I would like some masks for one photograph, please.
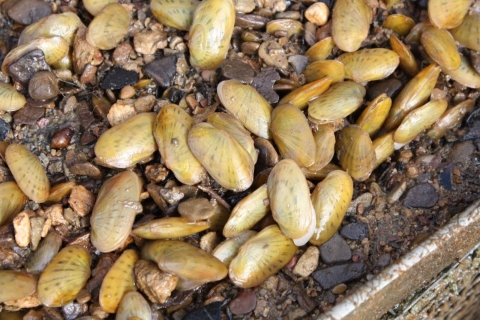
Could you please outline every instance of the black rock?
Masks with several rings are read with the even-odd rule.
[[[0,117],[0,141],[3,141],[7,136],[10,131],[10,125],[2,119]]]
[[[314,272],[312,276],[320,285],[324,289],[329,289],[339,284],[351,281],[362,277],[367,272],[367,268],[363,262],[358,262],[356,263],[352,263],[334,266],[319,270]]]
[[[15,80],[26,86],[35,73],[39,71],[50,71],[51,69],[45,60],[43,52],[39,48],[24,55],[20,58],[11,64],[8,68],[8,72],[11,77]]]
[[[169,56],[158,59],[156,59],[146,65],[144,69],[144,73],[153,79],[162,87],[169,87],[171,83],[171,80],[176,71],[176,66],[177,58],[174,54]]]
[[[120,67],[114,67],[109,70],[100,83],[100,87],[103,89],[117,90],[129,85],[135,84],[139,80],[139,76],[137,72],[124,69]]]
[[[324,263],[329,264],[333,264],[335,263],[348,261],[352,258],[352,253],[350,248],[346,241],[336,232],[333,237],[324,244],[320,246],[320,254],[322,259]]]
[[[271,104],[279,102],[279,95],[273,90],[273,86],[275,82],[281,78],[278,72],[272,67],[263,69],[252,81],[252,86]]]
[[[185,315],[182,319],[183,320],[202,320],[206,319],[213,320],[221,320],[222,316],[221,309],[223,303],[221,302],[214,302],[212,303],[207,305],[200,308],[195,309]]]
[[[408,191],[403,204],[408,207],[427,208],[433,207],[438,201],[439,197],[437,192],[433,186],[429,183],[420,184],[415,186]]]
[[[233,59],[225,62],[222,66],[221,73],[224,78],[231,79],[235,79],[244,83],[249,84],[252,82],[255,72],[253,68],[249,65],[245,63],[238,59]]]
[[[441,185],[446,189],[444,190],[451,190],[452,186],[452,172],[453,166],[454,165],[450,164],[449,165],[444,168],[443,168],[442,172],[439,177],[440,177],[440,181]]]
[[[368,237],[368,227],[365,223],[357,222],[356,223],[352,223],[347,225],[342,228],[340,234],[344,237],[351,240],[361,240]]]

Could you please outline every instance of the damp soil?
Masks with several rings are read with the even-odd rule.
[[[251,289],[239,289],[227,279],[185,292],[174,291],[167,302],[152,304],[154,319],[306,319],[313,319],[339,302],[350,292],[368,281],[446,223],[480,196],[480,111],[475,101],[475,108],[460,124],[437,141],[423,133],[403,148],[396,151],[363,182],[355,182],[353,200],[338,232],[329,242],[320,246],[304,245],[288,265],[261,285]],[[193,114],[201,114],[218,105],[215,90],[217,83],[224,79],[238,79],[251,84],[273,105],[292,88],[289,84],[300,85],[304,80],[300,74],[306,63],[304,54],[312,42],[322,37],[327,28],[315,27],[313,33],[296,35],[290,38],[280,33],[275,37],[285,39],[284,49],[292,57],[290,70],[265,65],[255,54],[242,54],[240,34],[244,29],[274,18],[274,13],[262,17],[247,15],[240,20],[245,24],[237,27],[227,61],[214,72],[197,70],[188,65],[188,52],[164,46],[135,67],[118,66],[121,59],[129,60],[132,54],[128,47],[104,53],[104,61],[87,81],[59,81],[60,95],[43,103],[29,99],[26,106],[18,112],[0,114],[0,139],[25,145],[37,155],[46,169],[52,185],[72,180],[96,195],[104,180],[120,171],[103,167],[94,162],[94,146],[99,136],[109,128],[110,124],[102,105],[94,102],[95,98],[104,98],[112,104],[120,97],[122,87],[138,84],[138,79],[155,79],[151,83],[136,87],[134,96],[127,98],[125,104],[132,106],[141,98],[145,105],[153,95],[154,101],[148,108],[154,112],[167,103],[187,103]],[[62,308],[37,307],[20,309],[26,315],[24,319],[73,319],[86,315],[114,318],[99,311],[98,290],[104,275],[121,252],[101,254],[89,244],[89,213],[84,217],[70,213],[68,217],[51,225],[62,237],[64,245],[75,242],[89,246],[93,257],[92,276],[86,287],[91,298],[78,299]],[[179,200],[175,201],[175,190],[168,194],[160,192],[175,184],[173,175],[164,168],[157,152],[153,159],[133,169],[144,178],[150,196],[142,202],[144,211],[137,216],[136,224],[158,217],[175,214]],[[32,253],[31,246],[19,247],[15,241],[13,225],[8,224],[0,228],[0,268],[21,270]],[[478,90],[466,88],[441,73],[434,92],[452,104],[468,98],[478,99]],[[387,79],[367,84],[367,97],[374,97],[385,91],[393,98],[410,78],[398,69]],[[388,47],[388,30],[380,27],[386,11],[382,3],[371,1],[377,7],[369,37],[361,47]],[[1,11],[2,42],[1,60],[14,45],[23,26]],[[223,190],[212,180],[205,183],[206,198],[219,197],[231,207],[252,190],[237,194]],[[426,1],[406,1],[391,11],[408,15],[418,22],[426,17]],[[146,2],[134,0],[131,4],[141,27],[153,18]],[[76,11],[86,24],[91,18],[79,4],[58,0],[56,9]],[[304,23],[303,12],[311,2],[292,2],[285,11],[300,13]],[[34,211],[33,216],[41,216],[50,205],[40,205],[30,201],[25,208]],[[185,34],[166,27],[167,43],[178,36],[185,45]],[[0,160],[0,178],[2,182],[12,179],[5,163]],[[308,269],[309,262],[315,269],[303,277],[298,263]],[[204,232],[187,240],[192,243],[199,243]],[[266,35],[263,26],[257,32],[267,40],[275,36]],[[419,52],[414,50],[420,65],[426,65]],[[154,199],[160,195],[164,198],[163,208]],[[65,209],[69,208],[68,198],[59,203]],[[136,240],[132,239],[128,247],[138,249]],[[358,114],[354,114],[345,121],[354,122]],[[0,309],[19,309],[0,304]],[[334,1],[322,1],[332,8]],[[256,174],[266,168],[257,165]],[[223,240],[219,232],[217,241]],[[271,223],[267,218],[263,225]]]

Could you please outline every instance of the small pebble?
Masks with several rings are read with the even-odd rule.
[[[309,21],[318,25],[319,26],[323,26],[328,20],[328,16],[329,18],[330,11],[328,7],[325,3],[319,2],[317,2],[308,7],[306,11],[305,12],[305,18]]]
[[[73,187],[68,201],[68,202],[71,207],[79,216],[84,217],[89,214],[92,210],[95,203],[95,198],[94,194],[81,185],[80,185]]]
[[[223,304],[223,302],[214,302],[212,303],[207,305],[193,310],[186,314],[182,319],[183,320],[199,320],[203,319],[216,320],[221,320],[222,318],[222,313],[221,308]]]
[[[369,99],[372,100],[374,99],[383,93],[386,93],[390,98],[394,98],[400,91],[403,86],[402,82],[400,80],[392,78],[393,79],[382,80],[377,82],[373,82],[369,85],[367,93]]]
[[[351,250],[345,239],[341,237],[338,233],[335,233],[333,237],[324,244],[320,246],[320,254],[323,262],[327,264],[332,264],[340,262],[345,262],[350,260],[352,256]]]
[[[229,305],[230,311],[234,314],[239,315],[246,314],[254,310],[256,306],[256,301],[257,303],[256,297],[254,291],[249,289],[245,289],[240,292],[237,296],[233,298]]]
[[[351,240],[361,240],[367,237],[368,237],[368,228],[367,224],[360,222],[355,222],[357,223],[352,223],[347,225],[342,228],[340,234],[344,237]]]
[[[70,127],[66,127],[56,132],[52,138],[50,143],[51,147],[56,149],[61,148],[66,148],[70,143],[72,137],[74,133],[74,130]]]
[[[341,294],[345,292],[347,288],[347,285],[346,285],[342,283],[337,285],[333,288],[331,289],[332,293],[337,294]]]
[[[122,99],[129,99],[135,96],[136,92],[133,86],[129,85],[124,87],[120,90],[119,98]]]
[[[40,0],[21,0],[19,1],[15,1],[13,5],[8,8],[7,13],[9,17],[19,23],[24,25],[28,25],[33,23],[51,14],[52,10],[51,6],[47,2]]]
[[[232,59],[226,61],[222,66],[221,72],[222,76],[228,79],[235,79],[244,83],[249,84],[252,82],[255,72],[253,68],[249,65],[245,63],[238,59]]]
[[[475,151],[475,147],[471,141],[467,141],[455,144],[450,153],[448,156],[448,161],[459,165],[463,168],[467,168],[470,164],[472,159],[472,156]]]
[[[288,61],[289,63],[293,68],[297,74],[302,74],[306,67],[309,61],[308,62],[309,58],[307,56],[303,55],[293,55],[288,57]]]
[[[28,91],[31,98],[35,100],[42,101],[49,100],[54,98],[58,96],[59,92],[58,83],[57,78],[54,73],[47,71],[39,71],[30,79],[28,87]]]
[[[309,246],[305,252],[299,259],[294,269],[293,268],[293,273],[301,277],[307,277],[316,269],[318,265],[320,252],[319,252],[318,248],[314,246]]]
[[[111,107],[107,115],[108,120],[110,124],[112,127],[119,124],[132,117],[136,115],[137,113],[135,109],[132,105],[128,104],[118,103],[114,103]]]
[[[22,211],[14,218],[13,223],[15,234],[15,240],[18,246],[23,247],[27,247],[30,242],[31,238],[31,228],[30,219],[27,211]]]
[[[10,131],[10,125],[2,119],[0,117],[0,141],[6,140],[5,139],[8,135]]]

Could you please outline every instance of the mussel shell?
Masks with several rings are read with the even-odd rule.
[[[302,171],[306,178],[310,180],[314,180],[316,181],[325,179],[326,176],[332,171],[337,170],[341,170],[342,168],[341,167],[337,165],[332,163],[329,163],[319,170],[307,168],[301,168]]]
[[[100,13],[103,8],[109,4],[114,3],[118,3],[118,0],[83,0],[83,6],[84,4],[86,10],[93,16],[95,16]]]
[[[424,130],[428,128],[440,118],[447,108],[448,104],[445,100],[432,100],[426,104],[410,112],[404,119],[400,125],[395,131],[393,138],[395,142],[400,145],[403,145],[409,142]]]
[[[392,104],[392,100],[384,93],[383,93],[370,102],[368,106],[364,110],[358,119],[356,123],[358,125],[363,129],[372,137],[379,131],[387,117]]]
[[[312,201],[316,214],[316,225],[314,233],[309,242],[315,245],[320,245],[326,242],[333,236],[340,226],[352,199],[353,191],[353,182],[350,176],[342,170],[336,170],[329,173],[325,179],[316,186],[312,194]]]
[[[24,107],[26,103],[26,98],[20,93],[12,86],[4,83],[0,83],[0,111],[4,111],[9,112],[16,111]]]
[[[150,2],[150,6],[152,13],[157,20],[163,24],[177,29],[179,30],[188,31],[192,23],[195,10],[200,3],[199,1],[195,0],[176,0],[172,1],[164,0],[153,0]]]
[[[323,125],[318,127],[318,131],[313,134],[316,147],[315,161],[312,165],[308,167],[308,170],[315,171],[321,170],[324,167],[332,160],[335,153],[335,137],[334,130],[331,126]]]
[[[451,30],[450,31],[455,40],[459,42],[462,45],[472,50],[476,51],[480,51],[480,43],[478,39],[480,35],[480,14],[473,14],[465,16],[462,23],[457,27]]]
[[[52,229],[47,235],[40,243],[38,247],[34,253],[30,256],[25,266],[27,271],[31,273],[38,273],[42,272],[45,268],[58,253],[62,245],[62,239],[59,233]]]
[[[152,314],[151,309],[149,304],[141,294],[135,291],[130,291],[125,294],[119,304],[115,318],[115,320],[129,320],[133,319],[152,320]]]
[[[221,243],[212,251],[212,255],[224,263],[228,267],[230,263],[237,254],[240,247],[242,245],[249,239],[253,236],[257,234],[257,232],[252,230],[246,230],[226,240]]]
[[[23,298],[31,295],[35,293],[37,285],[37,281],[35,277],[27,273],[11,270],[0,270],[0,303],[7,301],[15,300]]]
[[[208,221],[190,221],[181,217],[162,217],[164,218],[155,219],[132,230],[133,234],[144,239],[156,240],[163,239],[174,239],[189,236],[208,229],[210,225]]]
[[[115,3],[111,3],[104,7],[94,18],[90,23],[87,30],[86,39],[89,44],[101,50],[110,50],[116,47],[117,44],[127,35],[130,24],[130,16],[127,10],[122,5]]]
[[[387,130],[394,130],[401,122],[407,113],[426,102],[434,88],[441,70],[439,66],[431,64],[420,72],[411,80],[407,83],[395,100],[394,100],[388,116],[384,124],[384,128]]]
[[[337,0],[334,6],[332,16],[332,36],[335,43],[339,49],[348,52],[353,52],[359,49],[362,42],[367,38],[372,18],[372,11],[366,1],[362,0]]]
[[[305,54],[310,60],[314,62],[326,60],[332,53],[333,47],[334,49],[335,44],[332,37],[328,37],[319,41],[308,49]]]
[[[349,125],[340,130],[337,139],[336,148],[337,156],[342,167],[348,174],[358,181],[363,181],[367,179],[374,168],[375,162],[375,151],[372,145],[372,141],[367,132],[357,125]]]
[[[273,35],[277,31],[283,31],[287,32],[287,37],[290,37],[295,34],[299,34],[303,32],[303,26],[301,22],[291,19],[275,19],[267,23],[266,27],[266,31],[271,34]]]
[[[161,270],[178,276],[183,279],[203,283],[221,280],[226,277],[228,271],[225,265],[219,260],[212,255],[200,249],[182,241],[174,240],[159,240],[147,244],[143,246],[141,253],[142,258],[151,261],[156,262]]]
[[[228,52],[235,22],[235,8],[232,0],[207,0],[201,2],[195,11],[189,35],[190,62],[192,66],[210,70],[216,69],[224,60]]]
[[[185,112],[181,107],[173,104],[169,104],[161,109],[156,118],[154,126],[154,136],[158,146],[160,154],[167,168],[171,170],[179,181],[185,184],[192,185],[199,183],[206,177],[206,171],[197,159],[193,155],[188,146],[187,139],[188,131],[194,125],[193,120],[190,115]]]
[[[345,68],[343,64],[339,61],[335,60],[325,60],[323,61],[316,61],[310,64],[305,68],[304,72],[307,82],[311,82],[327,77],[331,78],[333,83],[339,82],[344,80],[345,76]]]
[[[441,70],[448,75],[454,80],[463,85],[470,88],[480,88],[480,74],[478,74],[470,62],[469,59],[464,56],[461,56],[461,60],[460,67],[455,70]]]
[[[433,124],[431,128],[426,134],[433,139],[438,139],[443,137],[448,130],[460,125],[466,114],[472,111],[474,106],[474,100],[468,99],[463,101],[451,108],[445,111],[443,115]]]
[[[65,12],[60,14],[53,14],[43,18],[25,28],[20,35],[18,42],[18,46],[23,45],[34,39],[42,37],[49,37],[58,36],[64,38],[70,46],[72,45],[76,30],[83,24],[78,16],[72,12]]]
[[[45,169],[36,155],[35,155],[22,145],[16,144],[12,144],[7,147],[5,157],[6,162],[19,187],[27,197],[36,202],[41,203],[47,200],[50,192],[50,183],[47,177]]]
[[[304,85],[296,89],[289,93],[280,100],[278,104],[290,104],[300,109],[304,109],[308,106],[308,102],[313,99],[317,97],[326,91],[329,87],[332,82],[332,79],[328,77],[324,77]]]
[[[375,168],[387,160],[388,158],[395,150],[394,142],[393,138],[394,130],[381,136],[372,141],[372,144],[375,151]]]
[[[67,246],[58,253],[48,265],[42,273],[38,282],[38,297],[42,304],[49,307],[59,307],[67,304],[74,300],[86,283],[91,273],[90,267],[91,259],[89,252],[81,246]]]
[[[111,128],[102,134],[95,145],[95,155],[101,163],[116,168],[125,168],[133,166],[139,162],[149,158],[157,149],[157,145],[154,138],[153,129],[156,115],[153,113],[142,113],[132,117],[117,125]]]
[[[345,53],[341,55],[336,59],[341,62],[342,62],[345,68],[345,78],[353,80],[360,83],[371,81],[384,79],[385,78],[392,74],[399,64],[399,56],[394,51],[383,48],[377,48],[373,49],[365,49],[353,52]]]
[[[400,14],[389,14],[385,19],[381,25],[385,28],[391,29],[396,33],[401,36],[404,36],[409,35],[408,34],[415,24],[415,21],[411,18],[407,16]]]
[[[307,181],[300,168],[295,161],[288,159],[283,159],[273,169],[268,177],[267,188],[273,218],[278,224],[284,235],[292,239],[296,245],[304,245],[310,238],[313,232],[315,215],[310,197],[310,193]]]
[[[269,277],[275,274],[289,262],[295,254],[297,248],[291,239],[283,235],[277,225],[271,225],[250,238],[241,246],[237,255],[231,262],[229,268],[229,276],[231,281],[237,286],[243,288],[250,288],[259,285]]]
[[[323,94],[309,103],[308,112],[310,120],[316,123],[325,123],[344,118],[352,113],[362,104],[366,91],[362,85],[352,81],[341,82],[332,84],[328,90]]]
[[[461,60],[455,41],[451,34],[447,30],[439,29],[433,26],[431,26],[424,29],[420,39],[425,50],[430,58],[440,65],[441,68],[447,70],[455,70],[459,68]]]
[[[242,123],[249,131],[258,136],[266,139],[270,138],[269,128],[271,119],[272,107],[252,86],[243,84],[236,80],[227,80],[219,83],[217,89],[218,96],[222,104],[227,110],[230,113]]]
[[[253,192],[245,197],[237,203],[233,209],[228,220],[223,229],[223,235],[227,238],[233,237],[242,232],[251,228],[270,212],[270,208],[267,190],[267,185],[264,184]]]
[[[13,220],[13,219],[25,206],[27,199],[27,197],[18,186],[16,182],[11,181],[7,182],[0,183],[0,226],[1,226]]]
[[[412,77],[418,74],[419,70],[418,64],[415,58],[409,48],[394,35],[392,34],[390,37],[390,44],[393,50],[398,54],[400,61],[400,68]]]
[[[439,28],[446,29],[451,29],[456,27],[461,24],[465,17],[472,1],[470,0],[452,0],[448,1],[436,0],[428,0],[428,12],[429,18],[433,25]]]
[[[228,132],[231,136],[235,138],[240,145],[248,152],[251,157],[253,162],[255,163],[257,162],[258,154],[255,148],[253,140],[249,131],[245,129],[241,122],[231,115],[226,113],[215,112],[207,118],[207,122],[211,124],[218,129],[222,129]]]
[[[129,235],[137,212],[140,206],[140,195],[142,187],[142,181],[136,174],[130,171],[124,171],[107,180],[102,186],[98,194],[97,199],[90,218],[91,230],[91,243],[101,252],[110,252],[120,247]]]
[[[197,159],[214,179],[223,187],[230,190],[239,191],[243,191],[249,188],[253,181],[254,162],[248,153],[229,133],[224,130],[218,129],[207,123],[199,123],[192,128],[188,135],[188,144],[192,152]]]
[[[138,254],[135,250],[129,249],[123,252],[106,274],[102,282],[99,294],[99,303],[103,310],[109,313],[115,313],[124,294],[130,291],[136,291],[134,269],[134,265],[140,259]]]
[[[270,130],[274,140],[280,152],[283,157],[293,159],[300,167],[309,167],[314,163],[316,151],[315,141],[311,130],[307,120],[302,111],[293,105],[287,104],[283,104],[275,108],[272,113],[272,121],[270,126]]]
[[[73,188],[74,187],[76,186],[76,183],[72,181],[68,181],[70,182],[61,183],[51,187],[49,196],[45,202],[47,204],[57,203],[61,201],[64,197],[68,196]]]

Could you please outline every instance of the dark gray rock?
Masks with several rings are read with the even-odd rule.
[[[50,71],[51,69],[45,60],[43,52],[39,49],[28,52],[16,61],[11,64],[8,68],[8,72],[11,77],[15,80],[26,86],[35,73],[39,71]]]
[[[278,72],[272,67],[263,69],[252,81],[252,86],[271,104],[279,102],[279,95],[273,90],[273,86],[275,82],[281,78]]]
[[[378,257],[377,265],[380,267],[385,267],[389,265],[391,261],[391,255],[389,253],[385,253]]]
[[[408,191],[403,204],[406,206],[411,207],[424,208],[428,208],[432,207],[438,202],[439,196],[437,192],[433,186],[428,183],[423,183],[425,184],[420,184],[415,186]]]
[[[297,74],[302,74],[306,67],[309,61],[309,59],[307,56],[303,55],[293,55],[288,58],[288,61],[293,68]]]
[[[312,276],[320,285],[324,289],[329,289],[341,283],[349,282],[350,281],[361,278],[367,271],[366,265],[362,262],[356,262],[358,263],[353,263],[338,265],[318,270],[313,273]]]
[[[352,255],[351,249],[345,240],[336,232],[333,237],[324,244],[320,246],[320,254],[323,262],[327,264],[331,264],[348,261],[351,259]]]
[[[146,65],[144,69],[144,73],[148,76],[155,80],[161,87],[169,87],[171,84],[171,80],[176,71],[177,56],[173,55],[165,57],[158,59],[156,59]]]
[[[369,233],[368,232],[368,227],[365,223],[357,222],[356,223],[352,223],[347,225],[342,228],[340,234],[344,237],[351,240],[361,240],[368,237]]]

